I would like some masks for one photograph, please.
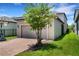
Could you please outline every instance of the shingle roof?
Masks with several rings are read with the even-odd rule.
[[[67,18],[65,14],[66,13],[56,13],[57,16],[64,24],[66,19],[67,21]],[[61,18],[61,16],[62,16],[62,17]]]
[[[12,17],[12,19],[16,20],[16,21],[25,19],[22,17]]]
[[[65,14],[66,13],[53,13],[56,14],[58,18],[61,22],[65,23],[65,20],[61,18],[60,14],[61,15],[64,15],[61,17],[64,17],[67,21],[67,18]],[[24,18],[22,17],[13,17],[11,18],[17,21],[20,20],[24,20]]]
[[[4,21],[11,22],[17,22],[15,20],[9,17],[3,16],[1,16],[0,19],[0,21]]]

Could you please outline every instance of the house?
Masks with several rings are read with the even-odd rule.
[[[79,9],[76,9],[74,15],[74,23],[75,27],[74,28],[74,32],[79,35]]]
[[[42,30],[42,38],[45,39],[55,39],[62,35],[66,33],[67,29],[67,19],[65,13],[56,13],[57,17],[57,18],[53,20],[51,26],[49,28],[48,26]],[[17,20],[18,24],[17,33],[17,37],[26,38],[36,38],[36,32],[30,29],[32,28],[29,26],[30,25],[25,23],[23,18],[21,17],[16,17],[15,20]]]
[[[13,19],[9,17],[3,16],[1,16],[0,19],[0,34],[4,34],[6,36],[11,36],[16,35],[17,26],[17,22]]]

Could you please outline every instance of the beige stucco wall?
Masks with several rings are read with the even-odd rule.
[[[20,23],[17,27],[17,37],[21,37],[21,26]]]
[[[44,28],[42,31],[42,35],[41,35],[43,39],[48,39],[48,27]]]
[[[62,23],[61,22],[57,20],[53,20],[51,26],[50,25],[48,29],[48,26],[42,30],[42,38],[45,39],[54,39],[60,36],[61,34],[61,25]],[[30,37],[29,36],[33,38],[36,38],[36,33],[32,30],[31,29],[29,26],[23,27],[25,28],[23,29],[20,27],[23,26],[21,27],[26,26],[24,25],[19,25],[19,28],[17,30],[17,36],[20,37],[21,37],[21,34],[23,35],[22,36],[26,37],[24,36],[28,37],[26,36]],[[21,28],[22,29],[24,34],[22,34],[21,32]]]
[[[54,19],[52,19],[52,22],[50,27],[49,25],[48,32],[48,39],[54,39]]]
[[[59,38],[57,37],[61,36],[61,27],[62,23],[60,21],[56,20],[54,20],[54,39]]]
[[[51,26],[47,26],[44,30],[43,28],[42,34],[42,38],[47,39],[54,39],[54,19],[51,24]]]
[[[60,19],[62,19],[64,23],[65,21],[65,24],[64,24],[58,20],[53,20],[52,23],[52,27],[51,25],[48,29],[48,26],[42,30],[42,38],[47,39],[54,39],[59,37],[60,35],[61,37],[61,24],[65,25],[64,26],[64,34],[66,32],[67,28],[67,21],[63,14],[59,15]],[[23,36],[28,35],[30,32],[31,35],[29,36],[33,36],[36,37],[35,32],[31,32],[33,31],[29,29],[31,28],[26,28],[28,29],[23,29],[24,31],[24,32]],[[21,30],[21,25],[25,25],[25,23],[19,22],[18,21],[19,28],[17,30],[17,36],[20,37],[21,37],[21,33],[22,35]],[[28,30],[29,33],[26,32],[26,30]],[[34,34],[33,35],[33,33],[34,33]]]
[[[64,33],[66,33],[67,29],[67,20],[64,14],[65,13],[60,13],[56,15],[64,22]]]
[[[64,17],[64,33],[66,33],[68,25],[67,26],[67,21]]]

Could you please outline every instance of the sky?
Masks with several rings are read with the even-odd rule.
[[[0,3],[0,16],[5,16],[14,17],[18,17],[22,16],[25,12],[24,9],[26,5],[27,8],[27,5],[22,3]],[[52,3],[54,4],[50,4],[50,6],[53,5],[55,6],[51,9],[51,11],[61,13],[65,13],[67,18],[67,22],[69,26],[70,25],[75,22],[73,21],[75,9],[79,9],[79,4],[77,3]]]
[[[74,23],[74,14],[76,9],[79,9],[79,4],[77,3],[60,3],[62,4],[58,3],[59,4],[53,4],[56,6],[52,8],[52,11],[55,12],[65,13],[67,18],[67,21],[68,25],[72,25],[70,24]]]

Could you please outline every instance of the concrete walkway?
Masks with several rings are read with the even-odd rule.
[[[8,41],[0,42],[0,56],[12,56],[17,54],[25,50],[29,49],[30,46],[34,44],[36,44],[36,40],[32,39],[27,39],[18,38]]]
[[[31,46],[35,44],[36,44],[37,40],[35,39],[27,39],[21,38],[17,38],[12,40],[1,42],[0,43],[0,56],[13,56],[19,53],[29,49],[30,47]],[[44,40],[41,42],[46,43],[51,42],[51,40]]]

